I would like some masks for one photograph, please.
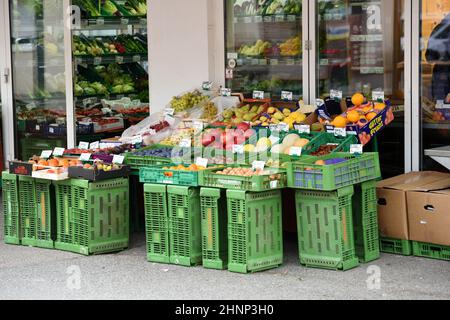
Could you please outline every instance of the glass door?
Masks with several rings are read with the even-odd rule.
[[[67,134],[66,117],[64,46],[63,0],[45,0],[41,1],[29,0],[9,0],[10,25],[11,33],[10,37],[11,45],[13,88],[13,100],[15,115],[16,157],[25,160],[36,154],[40,154],[41,150],[52,149],[56,147],[65,147]]]
[[[225,0],[226,72],[226,86],[234,92],[242,92],[247,98],[251,98],[253,91],[264,91],[266,98],[280,98],[282,91],[288,91],[293,93],[294,99],[301,98],[303,94],[302,81],[303,77],[302,60],[302,0]]]
[[[437,154],[426,150],[447,147],[446,158],[450,157],[450,60],[450,2],[446,0],[421,0],[420,39],[420,88],[421,100],[420,115],[421,127],[420,170],[448,170],[430,157]],[[429,153],[429,156],[424,154]]]
[[[405,0],[338,0],[334,1],[324,0],[315,0],[315,7],[316,15],[311,19],[316,19],[314,32],[316,37],[315,70],[315,96],[323,98],[330,95],[331,90],[342,91],[344,97],[360,92],[368,98],[372,99],[372,91],[379,90],[383,91],[386,97],[390,99],[394,109],[395,120],[378,135],[378,149],[380,153],[384,177],[391,176],[404,173],[405,167],[405,60]]]
[[[121,1],[75,0],[71,2],[80,9],[81,18],[79,24],[72,28],[71,36],[72,40],[73,84],[76,130],[76,146],[81,142],[94,142],[113,137],[120,136],[125,129],[149,116],[149,76],[147,33],[147,0],[127,1]]]

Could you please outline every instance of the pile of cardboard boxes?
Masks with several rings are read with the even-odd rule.
[[[382,251],[407,255],[412,254],[418,256],[441,259],[450,261],[450,174],[435,172],[414,172],[381,181],[377,185],[379,225]]]

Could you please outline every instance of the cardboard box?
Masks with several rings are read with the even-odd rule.
[[[436,190],[428,192],[412,191],[407,192],[408,214],[409,231],[411,240],[421,242],[446,246],[450,246],[450,189],[443,190]]]
[[[408,220],[408,212],[407,191],[416,191],[426,193],[430,191],[439,190],[450,188],[450,174],[435,172],[414,172],[381,181],[377,185],[378,207],[378,216],[380,233],[382,237],[386,237],[404,240],[410,240],[410,236]]]

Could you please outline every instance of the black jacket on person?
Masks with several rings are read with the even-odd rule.
[[[436,63],[433,69],[432,90],[432,95],[435,100],[443,100],[450,92],[450,14],[448,14],[434,29],[430,37],[426,54],[426,58],[429,63]],[[448,64],[439,64],[439,62],[445,62]]]

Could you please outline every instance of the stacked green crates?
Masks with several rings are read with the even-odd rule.
[[[228,226],[228,270],[234,272],[244,273],[260,271],[280,266],[283,261],[282,215],[281,214],[282,208],[281,191],[250,192],[235,190],[227,190]]]
[[[414,256],[423,257],[442,260],[450,261],[450,246],[446,246],[442,245],[434,244],[412,241],[412,248]]]
[[[52,183],[48,180],[36,179],[29,176],[19,176],[19,194],[21,243],[22,245],[46,248],[54,248],[53,236],[54,238],[54,215],[55,209],[51,207],[54,205],[54,195]]]
[[[366,263],[378,259],[380,256],[379,235],[378,226],[377,205],[376,182],[375,180],[356,185],[355,186],[355,193],[353,197],[353,216],[355,243],[356,253],[361,263]]]
[[[57,217],[57,238],[55,244],[56,249],[74,252],[86,255],[113,252],[128,248],[129,238],[129,188],[128,179],[120,178],[96,182],[91,182],[81,179],[72,179],[55,183],[56,191]]]
[[[224,190],[212,188],[201,188],[200,192],[201,212],[202,234],[202,245],[203,267],[214,269],[226,269],[228,261],[227,225],[227,211],[226,194]]]
[[[297,190],[296,195],[297,218],[300,264],[310,267],[316,267],[335,270],[347,270],[355,267],[359,264],[355,249],[353,230],[352,203],[352,197],[354,193],[354,187],[350,186],[330,192],[321,191]]]
[[[4,172],[2,174],[2,185],[3,183],[2,192],[3,204],[4,226],[4,239],[5,243],[10,244],[20,244],[20,229],[19,214],[20,210],[19,205],[18,177],[17,175]]]
[[[154,184],[144,184],[144,191],[145,218],[146,230],[147,254],[147,261],[153,262],[170,263],[169,240],[168,218],[167,195],[167,186]]]
[[[403,240],[384,237],[380,237],[380,252],[395,254],[408,256],[412,255],[412,245],[410,240]]]
[[[169,228],[169,241],[170,263],[185,266],[191,266],[200,264],[202,260],[201,225],[200,202],[200,189],[196,187],[174,186],[167,186]]]

